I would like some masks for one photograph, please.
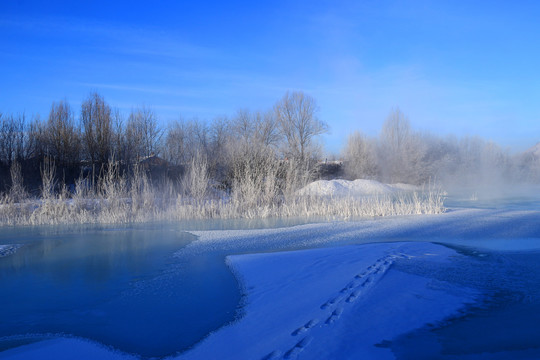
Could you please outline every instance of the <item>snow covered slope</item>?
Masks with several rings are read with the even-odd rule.
[[[419,190],[419,188],[413,185],[403,184],[384,184],[374,180],[357,179],[353,181],[343,180],[319,180],[311,183],[297,192],[298,195],[321,196],[331,196],[335,197],[348,196],[378,195],[379,194],[391,194],[402,191],[410,191]]]

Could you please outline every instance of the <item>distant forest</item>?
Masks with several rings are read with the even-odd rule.
[[[392,110],[377,137],[369,137],[358,131],[351,133],[337,161],[325,163],[322,158],[322,146],[319,136],[329,131],[329,125],[318,118],[318,107],[315,98],[301,92],[288,92],[268,110],[262,111],[239,110],[233,117],[218,117],[208,122],[197,119],[173,121],[164,127],[150,107],[133,108],[127,118],[108,104],[100,94],[92,93],[83,101],[80,109],[74,109],[66,100],[53,103],[47,118],[0,113],[0,192],[10,191],[15,176],[30,193],[39,194],[44,164],[54,167],[55,184],[73,186],[79,178],[98,179],[111,163],[129,177],[135,168],[146,171],[152,181],[184,181],[191,168],[203,164],[205,173],[216,187],[227,190],[240,179],[262,173],[271,166],[277,168],[276,177],[285,172],[278,170],[285,163],[293,163],[305,181],[321,178],[372,179],[390,183],[408,183],[418,185],[433,181],[464,186],[482,182],[491,183],[514,181],[537,183],[540,179],[540,161],[537,153],[531,151],[516,155],[492,142],[474,137],[444,137],[412,130],[409,119],[398,109]],[[20,174],[13,174],[14,163]]]

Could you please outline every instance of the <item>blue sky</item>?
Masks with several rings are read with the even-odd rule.
[[[320,107],[319,117],[330,125],[331,133],[324,138],[327,151],[338,152],[353,129],[375,137],[390,111],[397,106],[408,116],[414,128],[444,135],[477,135],[520,150],[540,142],[540,21],[540,2],[532,1],[308,1],[275,1],[271,2],[237,1],[153,1],[91,1],[7,1],[0,2],[0,112],[48,115],[52,102],[66,99],[78,111],[81,102],[93,91],[99,92],[114,107],[127,115],[132,107],[143,105],[153,108],[163,124],[181,117],[207,119],[222,115],[232,116],[240,108],[268,110],[287,90],[301,90],[316,98]]]

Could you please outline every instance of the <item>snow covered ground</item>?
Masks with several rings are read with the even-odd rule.
[[[476,294],[474,290],[454,287],[425,278],[391,270],[392,264],[398,259],[409,261],[429,257],[436,261],[448,261],[448,256],[456,256],[455,252],[439,245],[427,243],[386,243],[264,254],[233,256],[228,258],[231,267],[238,275],[246,296],[245,316],[241,320],[222,329],[209,337],[193,350],[178,359],[210,359],[219,354],[219,359],[294,359],[298,357],[309,359],[394,359],[389,348],[373,346],[427,323],[442,320],[473,300]]]
[[[540,250],[540,211],[533,210],[455,209],[444,214],[381,218],[352,222],[338,222],[303,225],[280,229],[213,231],[192,232],[200,238],[181,250],[195,254],[212,249],[223,250],[231,255],[227,257],[228,264],[237,277],[245,295],[243,313],[237,322],[221,328],[192,349],[175,357],[179,359],[303,358],[310,359],[345,358],[390,359],[394,356],[385,344],[394,337],[429,323],[436,323],[460,311],[479,296],[477,290],[422,276],[395,270],[397,264],[413,265],[418,262],[443,264],[462,255],[449,248],[434,243],[460,244],[479,248],[505,250]],[[11,349],[0,353],[0,359],[41,359],[50,355],[57,359],[108,359],[131,358],[85,340],[61,337]],[[270,253],[248,254],[262,248]]]

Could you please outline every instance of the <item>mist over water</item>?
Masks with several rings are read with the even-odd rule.
[[[434,184],[441,186],[448,194],[451,201],[470,201],[474,207],[474,201],[487,203],[504,201],[517,202],[525,202],[540,199],[540,143],[525,151],[516,152],[502,147],[496,143],[477,136],[467,136],[457,137],[423,132],[414,130],[405,114],[397,108],[391,112],[383,126],[378,137],[370,138],[357,131],[349,137],[343,152],[345,176],[351,179],[361,178],[372,179],[387,183],[403,183],[419,185]]]

